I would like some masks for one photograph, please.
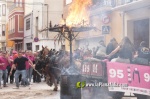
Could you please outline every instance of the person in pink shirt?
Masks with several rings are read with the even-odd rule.
[[[29,77],[29,72],[28,74],[29,70],[29,68],[30,66],[28,61],[26,61],[25,65],[26,63],[26,71],[27,81]],[[29,51],[27,50],[26,49],[24,57],[25,56],[28,60],[29,58],[28,59],[29,54]]]
[[[14,61],[18,57],[17,51],[14,50],[12,51],[12,55],[11,56],[9,56],[9,59],[10,59],[10,70],[8,72],[10,74],[10,70],[11,70],[12,65]],[[14,74],[16,70],[13,69],[13,71],[12,71],[12,75],[10,75],[10,83],[12,84],[14,82]],[[7,79],[8,79],[8,78]],[[20,78],[21,79],[21,78]],[[8,81],[8,80],[7,81]]]
[[[31,82],[33,69],[29,63],[28,63],[26,67],[27,71],[27,80],[28,78],[30,83]],[[35,60],[33,55],[32,52],[33,51],[28,51],[28,56],[26,57],[34,63]]]
[[[2,76],[4,76],[4,81],[3,79],[4,83],[3,81],[3,87],[7,87],[6,84],[7,79],[7,75],[8,71],[7,70],[7,66],[9,65],[10,61],[8,55],[7,57],[7,53],[8,52],[4,51],[2,52],[2,56],[0,56],[0,88],[2,88],[1,85]]]

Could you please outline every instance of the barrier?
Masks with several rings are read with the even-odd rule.
[[[107,77],[107,83],[114,83],[123,86],[117,87],[109,87],[109,91],[129,92],[135,93],[138,94],[146,95],[150,96],[150,66],[139,65],[133,64],[129,64],[113,62],[109,62],[105,61],[106,62],[98,61],[83,61],[82,66],[81,75],[90,78],[94,78],[103,79]],[[105,75],[106,73],[106,77]]]
[[[113,91],[128,92],[126,91],[139,94],[146,95],[150,96],[150,66],[146,66],[133,64],[129,64],[113,62],[107,62],[107,69],[108,83],[125,84],[129,85],[127,86],[129,87],[109,87],[109,91]]]

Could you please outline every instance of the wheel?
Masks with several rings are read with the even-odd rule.
[[[148,99],[146,95],[137,94],[133,94],[138,98],[136,99]]]
[[[124,92],[115,92],[112,96],[113,99],[122,99],[123,95],[124,97]]]

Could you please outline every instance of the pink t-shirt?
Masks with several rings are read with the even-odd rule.
[[[35,60],[34,56],[28,56],[28,59],[32,61],[33,62]],[[31,67],[29,64],[29,69]]]
[[[0,66],[0,70],[6,70],[6,69],[9,64],[8,60],[4,57],[1,56],[0,59],[0,63],[4,63],[4,66]]]
[[[26,58],[27,58],[33,62],[35,60],[34,56],[26,56]],[[31,68],[31,66],[27,60],[26,63],[26,69],[29,70],[27,69]]]
[[[9,58],[14,61],[13,56],[10,56]],[[10,65],[11,68],[12,66],[13,62],[11,62]]]
[[[27,61],[25,63],[27,71],[30,67],[29,62]],[[25,57],[28,59],[29,59],[27,55],[22,55]]]

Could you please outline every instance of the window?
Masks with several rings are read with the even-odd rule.
[[[39,49],[39,45],[36,45],[36,51],[40,50]]]
[[[20,0],[20,7],[22,7],[22,0]]]
[[[13,16],[13,34],[15,31],[15,16]]]
[[[16,5],[18,8],[18,2],[19,4],[18,0],[16,0]]]
[[[5,24],[3,24],[2,27],[2,36],[5,36]]]
[[[0,17],[1,15],[1,4],[0,6]]]
[[[6,49],[6,43],[4,42],[2,42],[2,50],[5,51]]]
[[[26,20],[26,30],[29,30],[30,28],[30,18]]]
[[[22,15],[19,15],[19,24],[18,28],[19,26],[19,31],[23,31],[24,27],[24,24],[23,26],[24,22],[23,23],[24,19]]]
[[[5,16],[6,16],[6,5],[4,3],[2,6],[2,15]]]
[[[8,25],[8,33],[10,33],[10,20],[9,18]]]
[[[15,45],[15,50],[18,51],[23,49],[23,47],[22,42],[17,42]]]
[[[26,43],[27,49],[28,50],[32,50],[32,43]]]
[[[38,17],[36,17],[36,37],[38,37]]]
[[[0,25],[0,36],[2,36],[2,31],[1,33],[2,29],[2,25]]]
[[[13,19],[11,17],[11,25],[10,30],[12,34],[13,24]]]

